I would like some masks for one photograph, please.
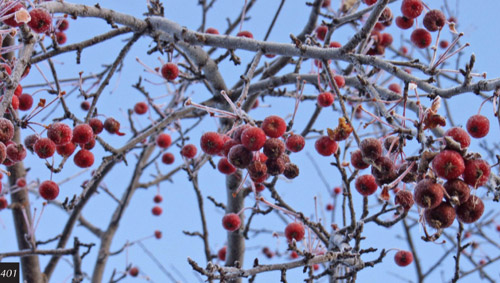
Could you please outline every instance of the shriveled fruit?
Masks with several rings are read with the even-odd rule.
[[[425,218],[428,225],[434,228],[439,229],[450,227],[455,219],[456,215],[455,210],[448,202],[443,202],[438,206],[431,209],[426,209],[424,213]]]

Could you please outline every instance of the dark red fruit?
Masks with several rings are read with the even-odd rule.
[[[381,35],[381,39],[379,43],[381,46],[386,47],[390,46],[393,42],[393,38],[391,34],[387,33],[382,33]]]
[[[52,200],[56,198],[57,197],[59,193],[59,189],[58,185],[54,182],[49,180],[45,180],[47,181],[42,182],[39,187],[39,192],[40,196],[46,200]]]
[[[188,144],[184,146],[183,146],[181,150],[181,155],[187,158],[193,158],[196,156],[197,150],[196,146],[193,144]]]
[[[19,110],[24,111],[30,110],[33,104],[33,99],[31,95],[27,94],[22,94],[19,98]]]
[[[162,162],[165,164],[169,165],[173,163],[174,163],[175,159],[175,157],[172,153],[168,152],[162,155]]]
[[[104,127],[103,123],[97,118],[91,118],[89,121],[89,125],[91,126],[94,133],[96,135],[100,134],[103,131]],[[118,131],[119,129],[119,122],[118,124]]]
[[[466,131],[459,127],[455,127],[447,130],[444,135],[449,136],[454,140],[459,143],[460,143],[462,149],[466,148],[470,145],[471,141],[469,134]]]
[[[70,142],[64,145],[56,146],[56,152],[60,155],[64,157],[67,157],[71,155],[75,151],[76,147],[76,145],[72,142]],[[46,139],[48,140],[52,142],[50,139]]]
[[[401,86],[397,83],[393,83],[388,86],[388,89],[396,93],[401,94],[402,92]]]
[[[152,214],[155,216],[159,216],[161,215],[163,211],[161,207],[159,206],[154,206],[152,209]]]
[[[285,166],[283,173],[284,176],[288,179],[292,179],[296,178],[299,174],[299,168],[296,164],[290,163],[286,163]]]
[[[484,204],[482,200],[478,197],[472,194],[468,201],[456,207],[456,213],[458,220],[464,223],[472,223],[476,221],[481,217],[484,212]]]
[[[5,143],[11,140],[14,135],[14,127],[11,121],[5,118],[0,118],[0,141],[4,143]]]
[[[444,190],[443,186],[437,183],[430,179],[424,179],[419,181],[415,187],[414,192],[414,200],[420,207],[429,209],[437,207],[442,202],[444,194]]]
[[[401,11],[402,13],[405,17],[413,19],[418,17],[422,12],[424,8],[423,3],[419,0],[403,0],[402,4],[401,5]]]
[[[164,78],[170,81],[174,80],[178,77],[179,71],[177,64],[169,62],[169,63],[164,64],[161,69],[161,73]]]
[[[410,251],[406,251],[400,250],[395,255],[394,260],[397,265],[400,266],[404,267],[410,265],[413,261],[413,256],[411,252]]]
[[[75,126],[73,130],[73,133],[72,142],[76,144],[85,144],[89,142],[93,139],[94,135],[94,134],[93,130],[91,126],[87,124],[80,124],[76,126]]]
[[[449,200],[453,205],[465,203],[469,198],[470,196],[470,190],[469,186],[465,182],[460,179],[452,179],[454,180],[449,180],[443,185],[446,191],[449,196]]]
[[[23,144],[18,144],[12,143],[8,145],[6,149],[7,158],[14,162],[18,162],[23,160],[26,157],[27,153],[27,152]]]
[[[134,105],[134,111],[136,114],[141,115],[145,114],[148,110],[148,104],[145,102],[139,102]]]
[[[466,127],[467,130],[470,135],[475,138],[480,138],[484,137],[488,134],[490,125],[488,118],[484,116],[478,114],[470,117],[467,122]]]
[[[378,186],[373,175],[363,175],[356,178],[355,185],[356,190],[362,195],[364,196],[368,196],[372,194],[377,190]]]
[[[360,142],[359,148],[360,148],[363,158],[364,159],[369,161],[373,161],[380,157],[382,154],[382,145],[381,143],[378,139],[374,138],[366,138]]]
[[[47,137],[53,141],[56,145],[63,145],[71,141],[72,137],[72,129],[67,125],[63,123],[58,122],[50,125],[47,131]]]
[[[162,232],[158,230],[155,230],[154,233],[155,238],[157,239],[161,239],[162,237]]]
[[[88,111],[90,108],[90,103],[87,101],[82,101],[80,105],[80,108],[85,111]]]
[[[285,145],[281,139],[274,138],[270,138],[265,141],[263,148],[263,152],[267,158],[272,159],[276,159],[278,158],[284,153],[285,149]]]
[[[31,19],[27,24],[34,32],[39,33],[44,33],[49,30],[51,25],[52,19],[51,15],[44,9],[38,8],[34,8],[36,9],[32,9],[29,13],[31,17]]]
[[[0,210],[7,208],[8,204],[8,203],[5,197],[0,197]]]
[[[251,162],[253,158],[253,153],[244,146],[240,144],[239,144],[232,147],[231,148],[228,154],[228,159],[232,165],[238,168],[243,169],[247,167]]]
[[[342,47],[342,44],[338,42],[334,41],[332,41],[331,43],[330,41],[329,48],[338,48]]]
[[[444,15],[440,10],[434,10],[436,9],[432,10],[431,10],[426,13],[423,19],[423,24],[426,29],[431,32],[436,31],[440,29],[445,25],[446,21],[446,19]]]
[[[282,118],[278,116],[273,115],[265,118],[261,126],[261,127],[267,136],[273,138],[277,138],[282,136],[285,132],[287,127],[285,122]]]
[[[161,148],[168,148],[171,144],[172,140],[170,135],[166,133],[162,133],[157,136],[156,141],[157,146]]]
[[[315,148],[318,153],[323,156],[329,156],[333,154],[337,151],[338,147],[338,146],[337,142],[333,140],[328,136],[321,136],[315,143]]]
[[[237,214],[233,213],[227,213],[222,219],[222,224],[225,230],[226,229],[228,231],[233,232],[239,229],[241,225],[241,220],[239,216]]]
[[[225,261],[226,257],[226,253],[227,247],[225,246],[220,249],[219,250],[217,254],[218,259],[222,261]]]
[[[137,277],[139,273],[139,269],[136,267],[132,267],[131,269],[130,267],[129,274],[133,277]]]
[[[370,6],[376,3],[378,1],[376,0],[363,0],[363,2],[369,6]]]
[[[222,137],[219,133],[215,132],[208,132],[204,134],[203,134],[200,140],[200,146],[202,150],[206,153],[210,155],[214,155],[217,154],[223,149],[224,141]]]
[[[155,195],[153,199],[154,203],[161,203],[163,201],[163,197],[162,196],[158,194],[159,195]]]
[[[440,205],[434,208],[425,210],[424,213],[425,218],[428,225],[436,229],[441,229],[445,228],[450,227],[455,219],[456,215],[455,210],[448,202],[442,202]]]
[[[305,233],[305,229],[302,223],[298,222],[293,222],[289,224],[288,224],[286,228],[285,229],[285,236],[289,242],[293,240],[291,239],[295,239],[295,241],[301,241],[304,237]]]
[[[270,159],[266,160],[267,172],[269,175],[276,176],[281,174],[284,173],[286,163],[287,163],[282,157],[275,159]]]
[[[316,31],[316,35],[319,40],[324,41],[325,38],[328,31],[328,27],[323,25],[322,25],[318,27],[317,26],[315,33]]]
[[[395,200],[394,200],[396,205],[401,205],[406,212],[407,212],[410,210],[414,203],[413,195],[410,191],[406,190],[401,190],[396,193]]]
[[[362,155],[361,150],[358,149],[351,153],[351,163],[354,168],[360,170],[368,168],[370,165],[364,162],[363,159]]]
[[[402,16],[398,16],[397,18],[396,16],[395,22],[398,27],[404,30],[411,28],[413,26],[414,20],[413,18],[409,18]]]
[[[248,31],[241,31],[239,32],[238,32],[236,36],[239,37],[243,37],[252,39],[254,38],[252,33]]]
[[[44,159],[48,158],[52,156],[56,150],[56,145],[51,139],[47,138],[41,138],[37,140],[38,141],[34,144],[34,148],[33,146],[35,152],[40,158]],[[68,143],[66,144],[70,144],[72,143]]]
[[[410,37],[412,43],[416,45],[417,47],[422,49],[427,47],[431,45],[432,41],[432,37],[430,33],[426,30],[422,28],[416,28],[412,33]]]
[[[217,169],[222,173],[228,175],[233,174],[237,169],[229,162],[227,158],[224,158],[220,159],[217,165]]]
[[[437,175],[448,180],[457,178],[463,173],[465,168],[464,161],[461,155],[457,152],[453,150],[444,150],[437,154],[432,161],[433,168]]]
[[[247,124],[245,124],[238,126],[232,133],[232,139],[234,139],[237,143],[235,144],[240,144],[241,142],[241,136],[242,132],[248,128],[252,127],[251,126]]]
[[[381,183],[388,183],[394,179],[390,180],[395,174],[395,166],[392,160],[389,158],[385,156],[381,156],[374,161],[372,165],[371,172],[372,174],[376,179],[381,181]]]
[[[79,167],[83,168],[87,168],[93,165],[94,161],[94,155],[90,151],[85,149],[81,149],[75,154],[74,159],[74,163]]]
[[[25,138],[24,143],[25,147],[31,151],[32,153],[34,150],[34,146],[36,142],[40,139],[39,135],[35,134],[31,134],[33,135],[29,135]]]
[[[55,32],[55,37],[57,44],[62,45],[66,43],[67,39],[67,37],[65,33],[64,32],[58,31],[59,32]]]
[[[384,139],[384,147],[387,151],[392,153],[400,151],[399,150],[399,137],[395,136],[389,136]]]
[[[67,19],[60,19],[58,20],[57,20],[56,24],[56,28],[60,31],[66,31],[69,27],[69,23]]]
[[[210,27],[206,29],[205,33],[216,35],[219,35],[219,31],[217,29]]]
[[[303,136],[295,134],[292,134],[287,138],[285,143],[286,147],[286,149],[292,152],[298,152],[302,150],[304,148],[305,144],[305,140]]]
[[[332,93],[328,92],[321,92],[317,97],[317,103],[322,107],[328,107],[332,105],[334,101],[334,97]]]
[[[260,128],[256,127],[252,127],[245,129],[241,134],[241,143],[248,149],[252,151],[257,151],[261,149],[266,141],[266,135],[264,131]]]
[[[466,183],[476,188],[484,185],[488,182],[490,174],[490,166],[486,161],[481,159],[475,160],[469,160],[465,162],[465,168],[463,174],[463,178]]]

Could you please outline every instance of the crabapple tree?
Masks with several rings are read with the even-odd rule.
[[[462,25],[456,1],[388,0],[275,0],[195,0],[100,1],[92,6],[80,1],[0,0],[1,39],[0,156],[2,177],[0,215],[5,221],[0,259],[20,262],[24,282],[147,280],[161,282],[173,281],[250,282],[346,281],[367,280],[375,275],[421,282],[428,281],[495,280],[500,254],[500,213],[499,144],[493,137],[498,135],[500,78],[487,78],[485,71],[476,65],[475,45],[467,43],[467,28]]]

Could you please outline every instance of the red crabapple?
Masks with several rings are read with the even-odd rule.
[[[372,194],[377,190],[378,186],[375,180],[375,177],[372,175],[366,174],[368,175],[363,175],[356,178],[355,185],[356,190],[362,195],[364,196],[368,196]]]
[[[334,41],[332,41],[331,43],[330,41],[329,48],[338,48],[342,47],[342,44],[338,42]]]
[[[33,104],[33,99],[31,95],[24,93],[26,94],[22,94],[19,98],[19,110],[24,111],[30,110]]]
[[[326,205],[326,210],[328,211],[332,211],[334,209],[334,205],[330,203]]]
[[[161,203],[163,199],[164,198],[160,195],[159,194],[155,195],[153,199],[154,203]]]
[[[154,233],[155,238],[157,239],[161,239],[162,237],[162,232],[158,230],[155,230]]]
[[[159,206],[154,206],[152,209],[152,214],[155,216],[159,216],[161,215],[163,211],[161,207]]]
[[[50,125],[47,131],[47,137],[53,141],[56,145],[63,145],[71,141],[72,137],[72,130],[69,126],[65,124],[60,122],[57,122]]]
[[[418,17],[422,12],[424,8],[423,3],[419,0],[403,0],[402,4],[401,5],[401,11],[402,13],[405,17],[413,19]]]
[[[459,127],[455,127],[448,129],[444,134],[444,136],[449,136],[454,140],[459,143],[462,149],[466,148],[470,145],[471,141],[469,134],[466,131]]]
[[[134,105],[134,112],[139,115],[141,115],[145,114],[148,110],[148,106],[146,102],[139,102]]]
[[[0,141],[4,143],[9,142],[7,141],[11,140],[14,135],[14,127],[11,121],[5,118],[1,117],[0,118]]]
[[[303,136],[295,134],[292,134],[287,138],[285,143],[286,147],[286,149],[292,152],[298,152],[302,150],[304,148],[305,144],[305,140]]]
[[[217,29],[210,27],[206,29],[205,32],[206,33],[215,35],[219,35],[219,31]]]
[[[380,157],[382,153],[382,145],[380,141],[378,139],[374,138],[366,138],[360,142],[359,148],[360,148],[363,159],[370,161],[373,161]]]
[[[401,94],[402,92],[401,86],[397,83],[393,83],[388,86],[388,89],[396,93]]]
[[[73,133],[72,142],[76,144],[85,144],[89,142],[93,139],[94,135],[94,134],[93,130],[91,126],[87,124],[80,124],[76,126],[75,126],[73,130]]]
[[[50,14],[44,9],[38,8],[34,8],[36,9],[32,9],[29,13],[31,17],[31,19],[27,24],[34,32],[39,33],[43,33],[49,30],[51,25],[52,19]]]
[[[327,136],[321,136],[315,143],[315,148],[318,153],[323,156],[329,156],[333,154],[337,151],[338,147],[338,146],[337,142],[331,139]]]
[[[162,161],[163,163],[168,165],[174,163],[175,159],[175,157],[172,153],[168,152],[162,155]]]
[[[315,33],[316,31],[316,35],[319,40],[324,41],[327,33],[328,31],[328,27],[324,25],[320,25],[322,26],[317,27]]]
[[[466,128],[468,132],[472,137],[476,138],[480,138],[484,137],[488,134],[489,130],[489,120],[485,116],[477,114],[478,115],[474,115],[469,118],[466,124]]]
[[[48,158],[52,156],[56,150],[56,145],[51,139],[47,138],[41,138],[37,140],[38,141],[34,144],[34,148],[33,146],[35,152],[40,158],[44,159]]]
[[[446,19],[443,13],[439,10],[433,9],[435,10],[431,10],[426,13],[423,19],[423,24],[426,29],[431,32],[436,31],[440,29],[445,25],[446,21]]]
[[[239,229],[241,225],[241,220],[239,216],[237,214],[233,213],[227,213],[222,219],[222,224],[224,228],[228,231],[233,232]]]
[[[31,134],[33,135],[29,135],[25,138],[24,143],[25,147],[31,151],[32,153],[34,150],[34,146],[36,142],[40,139],[39,135],[35,134]]]
[[[288,179],[292,179],[296,178],[299,174],[299,168],[296,164],[292,163],[286,163],[285,166],[283,173],[284,176]]]
[[[67,37],[65,33],[60,31],[56,32],[55,33],[55,39],[57,43],[57,44],[62,45],[66,43],[67,39]]]
[[[417,47],[422,49],[427,47],[431,45],[432,41],[432,37],[430,33],[426,30],[422,28],[416,28],[412,33],[410,37],[412,43],[416,45]]]
[[[94,157],[93,153],[88,150],[84,149],[80,149],[75,155],[73,160],[74,160],[75,165],[82,168],[87,168],[93,165],[94,161]]]
[[[277,138],[282,136],[285,132],[287,127],[285,122],[281,117],[274,115],[265,118],[261,126],[261,127],[267,136],[273,138]]]
[[[410,251],[406,251],[400,250],[395,255],[394,260],[397,265],[400,266],[404,267],[407,266],[413,262],[413,255]]]
[[[235,171],[236,173],[237,168],[232,165],[228,160],[227,158],[221,158],[218,163],[217,165],[217,169],[222,173],[228,175],[233,174]]]
[[[288,224],[286,228],[285,229],[285,236],[289,242],[291,242],[293,238],[296,241],[301,241],[304,237],[305,233],[305,229],[302,223],[298,222],[293,222],[289,224]]]
[[[170,62],[165,64],[164,64],[161,69],[161,73],[164,79],[171,81],[176,79],[178,77],[179,71],[177,64]]]
[[[368,168],[370,165],[364,162],[363,159],[362,155],[361,150],[358,149],[351,153],[351,163],[354,168],[360,170]]]
[[[26,157],[27,153],[27,152],[23,144],[18,144],[12,143],[8,145],[6,149],[7,158],[14,162],[18,162],[23,160]]]
[[[104,127],[103,123],[97,118],[91,118],[89,121],[89,125],[91,126],[94,133],[96,135],[100,134],[103,131]],[[119,127],[118,125],[118,129],[119,131]],[[119,126],[119,123],[118,124]]]
[[[139,273],[139,269],[136,267],[132,267],[131,269],[130,267],[129,274],[133,277],[137,277]]]
[[[484,185],[488,182],[490,174],[490,166],[486,161],[481,159],[475,160],[469,160],[465,162],[465,168],[463,174],[463,178],[466,183],[476,188]]]
[[[280,158],[266,160],[267,172],[269,175],[276,176],[281,174],[284,173],[286,163],[284,159],[280,157]]]
[[[438,206],[431,209],[425,209],[424,214],[427,224],[431,227],[437,229],[441,229],[445,228],[450,227],[455,219],[456,215],[455,210],[452,205],[447,202],[443,202]]]
[[[56,146],[56,152],[60,155],[64,157],[69,157],[75,151],[76,147],[76,145],[72,142],[70,142],[64,145]],[[46,139],[52,142],[53,143],[50,139]]]
[[[261,149],[266,141],[266,135],[264,131],[260,128],[256,127],[250,127],[246,129],[241,133],[241,143],[248,149],[252,151],[257,151]]]
[[[248,31],[242,31],[238,32],[236,36],[239,37],[243,37],[247,38],[252,39],[254,38],[252,33]]]
[[[411,28],[413,26],[414,20],[413,18],[408,18],[404,16],[398,16],[397,18],[396,16],[395,22],[398,27],[404,30]]]
[[[463,173],[465,168],[464,161],[461,155],[457,152],[453,150],[444,150],[437,154],[432,161],[432,166],[437,175],[448,180],[457,178]]]
[[[161,148],[168,148],[171,144],[172,140],[170,135],[166,133],[162,133],[157,136],[156,141],[157,146]]]
[[[321,92],[317,97],[317,103],[322,107],[328,107],[332,105],[334,101],[334,97],[332,93],[330,92]]]
[[[284,142],[280,139],[274,138],[270,138],[265,141],[263,148],[263,152],[267,158],[272,159],[276,159],[280,157],[284,152],[285,150],[285,146]]]
[[[239,144],[232,147],[231,148],[228,154],[228,159],[232,165],[238,168],[243,169],[249,166],[253,158],[253,153],[244,146],[240,144]]]
[[[410,191],[406,190],[401,190],[397,192],[397,193],[394,201],[396,205],[401,205],[406,212],[407,212],[410,210],[414,203],[413,195]]]
[[[88,101],[82,101],[80,105],[80,108],[85,111],[88,111],[89,110],[91,105],[90,104]]]
[[[482,200],[478,197],[472,194],[466,203],[461,204],[455,208],[457,217],[461,222],[466,223],[472,223],[478,220],[482,215],[484,211],[484,204]]]
[[[220,249],[219,250],[217,254],[218,259],[222,261],[225,261],[226,257],[226,253],[227,247],[225,246]]]
[[[224,141],[222,137],[219,133],[215,132],[206,132],[208,133],[203,134],[200,140],[200,146],[201,148],[206,154],[213,155],[217,154],[223,149]]]
[[[188,145],[184,145],[181,150],[181,155],[189,159],[189,158],[193,158],[196,156],[197,150],[196,146],[193,144],[186,144]]]
[[[5,197],[1,196],[3,197],[0,197],[0,210],[7,208],[8,204],[8,203]]]
[[[450,43],[446,40],[442,40],[439,42],[439,46],[441,49],[445,49],[448,48],[449,44]]]
[[[69,23],[67,19],[60,19],[56,21],[56,28],[60,31],[66,31],[69,27]]]
[[[231,137],[237,142],[234,144],[240,144],[241,142],[241,135],[244,130],[251,127],[251,125],[245,124],[243,124],[234,129],[233,133],[232,131],[232,135]]]
[[[465,202],[469,199],[470,195],[470,190],[469,186],[465,182],[460,179],[454,179],[452,180],[448,180],[443,186],[445,189],[449,197],[449,201],[453,204],[460,204]]]
[[[440,184],[434,182],[436,181],[429,179],[423,179],[418,182],[414,189],[414,200],[420,207],[430,209],[438,206],[442,201],[444,194],[444,187]]]
[[[22,95],[23,91],[23,89],[21,85],[19,84],[18,84],[14,92],[14,95],[18,97],[20,97]]]
[[[45,180],[47,181],[42,182],[39,187],[39,192],[40,196],[46,200],[52,200],[56,198],[58,196],[59,192],[59,186],[54,182],[50,180]]]
[[[262,183],[256,183],[255,185],[255,189],[257,193],[260,192],[264,191],[265,187]]]

